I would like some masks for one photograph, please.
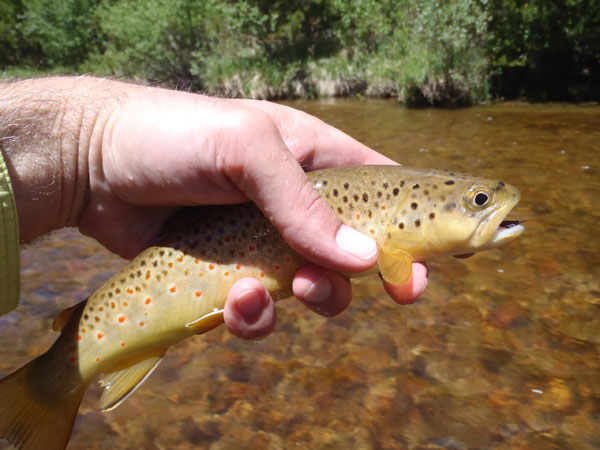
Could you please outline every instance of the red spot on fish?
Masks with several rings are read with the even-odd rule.
[[[168,265],[171,269],[173,267],[173,263],[171,262],[169,262]]]
[[[118,319],[119,323],[123,323],[125,321],[125,317],[124,316],[120,316]]]
[[[116,308],[116,304],[115,302],[111,302],[111,308],[114,309]]]
[[[102,306],[100,306],[99,309],[99,311],[103,312],[104,311],[104,307]]]
[[[126,302],[123,302],[123,306],[126,307],[128,307],[128,302],[124,301]]]
[[[100,360],[100,359],[98,356],[96,359],[96,362],[99,362]]]
[[[134,290],[130,288],[127,288],[127,293],[132,294],[134,293]]]
[[[146,274],[146,279],[150,279],[151,277],[151,272],[149,269]]]
[[[225,276],[229,276],[229,272],[225,272],[224,275]]]
[[[198,291],[195,293],[196,297],[200,297],[202,294],[202,292],[200,291]]]
[[[275,265],[275,270],[280,270],[280,266],[278,264],[276,267]]]
[[[291,260],[291,258],[290,257],[286,257],[285,260],[286,262],[290,262]]]
[[[145,327],[145,322],[143,321],[142,321],[138,324],[143,327],[144,325]]]
[[[75,356],[71,356],[70,359],[71,362],[74,363],[78,360],[77,359]]]
[[[205,274],[201,273],[200,272],[199,277],[203,277],[204,275]]]
[[[114,291],[118,294],[122,292],[121,291],[120,288],[118,288]]]
[[[170,288],[170,292],[175,293],[176,291],[176,286],[172,286],[174,287]]]
[[[230,242],[231,240],[232,239],[228,236],[225,237],[225,242]]]
[[[263,277],[266,275],[263,273],[261,273],[260,276]]]
[[[210,264],[209,267],[210,270],[212,270],[216,267],[212,264]]]
[[[360,220],[361,216],[360,214],[357,214],[356,217],[357,220]]]
[[[81,333],[86,333],[87,331],[85,328],[81,330],[83,332]]]
[[[177,259],[178,262],[182,262],[183,260],[183,256],[181,256],[178,258]]]
[[[241,257],[245,257],[245,252],[241,252],[240,255]]]
[[[105,336],[101,333],[98,333],[97,336],[98,339],[101,339]]]
[[[83,339],[81,335],[78,335],[77,338],[77,340],[82,340]]]
[[[152,298],[148,297],[145,302],[146,305],[149,305],[151,303],[151,299]]]
[[[194,262],[196,263],[194,264],[199,264],[200,261],[197,257]]]
[[[373,229],[371,229],[370,232],[371,234],[375,234],[375,230]]]
[[[251,245],[250,244],[249,249],[251,252],[255,251],[255,247]]]
[[[382,210],[386,210],[388,208],[384,205],[382,206],[381,207]]]
[[[241,265],[239,264],[237,264],[236,267],[237,270],[240,270],[241,269]]]
[[[126,343],[125,342],[121,342],[121,347],[125,347],[126,345]]]

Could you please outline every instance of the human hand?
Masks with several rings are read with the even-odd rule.
[[[335,166],[363,164],[389,164],[393,162],[312,116],[281,105],[261,101],[216,99],[197,95],[88,78],[56,78],[36,81],[35,88],[46,96],[68,99],[67,109],[61,115],[61,128],[56,132],[65,143],[64,129],[74,136],[72,152],[61,149],[61,155],[69,160],[62,167],[72,167],[75,177],[69,177],[69,171],[63,169],[63,190],[58,207],[48,213],[54,228],[76,224],[84,234],[94,237],[109,249],[127,258],[133,257],[152,242],[166,219],[180,206],[235,203],[251,200],[263,211],[289,245],[313,264],[299,270],[293,282],[294,294],[313,310],[325,315],[336,315],[348,305],[351,296],[349,281],[337,272],[360,272],[368,269],[376,263],[376,246],[373,240],[345,226],[313,188],[303,171]],[[272,300],[259,282],[246,279],[237,283],[229,293],[224,321],[231,332],[245,338],[258,338],[271,331],[276,320]],[[387,291],[400,303],[412,302],[426,286],[425,266],[416,265],[412,280],[403,287],[386,286]],[[35,227],[39,228],[39,208],[29,217],[24,213],[22,234],[26,239],[33,234],[26,226],[37,219]]]

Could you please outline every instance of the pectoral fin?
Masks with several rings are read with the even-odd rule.
[[[202,334],[207,332],[211,330],[219,325],[224,322],[223,314],[223,310],[218,309],[197,319],[187,324],[186,327],[190,328],[195,334]]]
[[[407,282],[410,278],[412,271],[412,256],[408,253],[401,250],[391,250],[380,247],[378,256],[380,273],[385,281],[394,285],[401,285]]]
[[[100,400],[100,407],[103,412],[109,411],[117,407],[131,395],[151,374],[159,364],[166,351],[161,352],[151,356],[126,368],[109,373],[104,375],[100,381],[100,385],[105,387]]]

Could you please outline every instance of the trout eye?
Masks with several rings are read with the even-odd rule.
[[[491,203],[492,197],[492,193],[485,185],[478,184],[470,187],[467,198],[469,208],[475,210],[481,210],[487,207]]]
[[[479,206],[483,206],[488,202],[489,198],[490,197],[486,194],[482,192],[476,194],[474,202]]]

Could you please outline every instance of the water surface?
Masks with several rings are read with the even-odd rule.
[[[259,344],[234,338],[221,328],[182,343],[171,350],[159,368],[133,396],[113,412],[98,413],[99,388],[93,388],[85,395],[69,449],[157,448],[162,449],[471,449],[585,449],[600,448],[600,116],[600,106],[531,105],[512,103],[458,110],[406,110],[391,100],[290,102],[288,104],[316,115],[407,166],[453,169],[498,178],[520,187],[523,199],[512,216],[528,219],[526,233],[510,245],[463,260],[449,258],[430,264],[430,281],[424,297],[415,305],[400,307],[387,298],[376,276],[354,283],[354,301],[346,312],[331,320],[317,316],[292,300],[278,304],[279,322],[275,332]],[[87,297],[125,263],[73,230],[64,230],[23,253],[23,294],[20,309],[0,319],[0,376],[8,373],[44,351],[56,337],[50,326],[58,311]]]

